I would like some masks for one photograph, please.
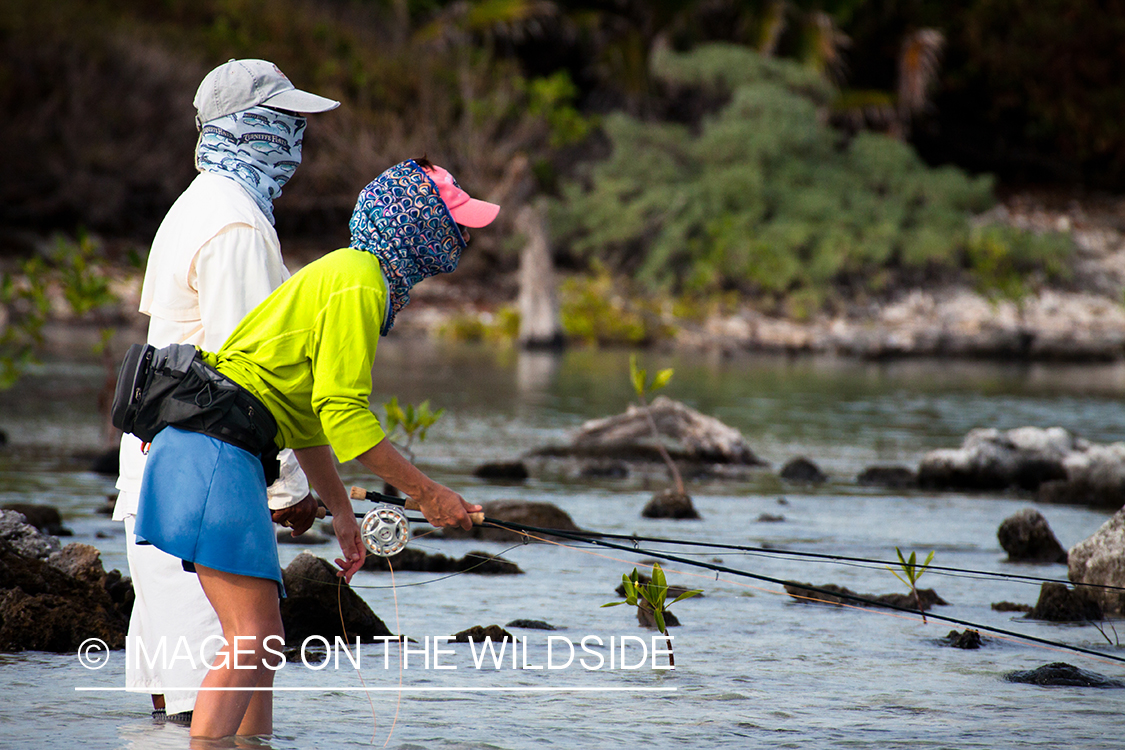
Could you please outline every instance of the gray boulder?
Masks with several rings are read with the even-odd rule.
[[[45,534],[56,536],[72,536],[73,532],[63,525],[61,515],[58,509],[53,506],[47,505],[27,503],[8,503],[2,506],[4,510],[13,511],[23,514],[27,523]]]
[[[1073,583],[1125,587],[1125,509],[1121,509],[1090,537],[1071,548],[1068,561],[1068,578]],[[1090,595],[1097,600],[1106,614],[1117,616],[1125,614],[1125,591],[1107,589],[1089,588]]]
[[[1038,499],[1045,502],[1080,504],[1117,510],[1125,504],[1125,443],[1119,442],[1107,445],[1091,444],[1084,450],[1072,452],[1065,457],[1063,463],[1065,478],[1046,482],[1039,488]]]
[[[918,469],[918,482],[921,487],[932,489],[1000,490],[1015,488],[1033,492],[1041,502],[1068,503],[1115,509],[1125,504],[1125,443],[1095,444],[1077,437],[1060,427],[1047,428],[1022,427],[1004,432],[994,429],[976,429],[968,433],[960,448],[933,450],[924,456]]]
[[[766,465],[754,453],[738,430],[676,401],[659,396],[646,408],[630,405],[623,414],[585,422],[569,444],[542,448],[528,454],[527,458],[563,461],[575,476],[590,476],[585,467],[592,464],[595,468],[591,472],[603,472],[607,466],[616,474],[627,476],[633,471],[667,474],[660,448],[664,448],[687,477],[744,477],[754,468]],[[653,435],[652,423],[656,426],[658,438]],[[625,471],[621,471],[619,462],[625,462]]]
[[[1088,448],[1089,444],[1060,427],[1047,428],[1023,427],[1003,432],[994,428],[974,429],[968,433],[960,448],[931,450],[923,457],[918,470],[918,482],[921,487],[935,489],[1002,490],[1010,488],[1036,490],[1045,482],[1067,478],[1064,460],[1070,453]]]
[[[26,522],[26,517],[20,512],[9,510],[0,510],[0,539],[10,545],[15,553],[23,557],[32,559],[45,560],[52,554],[59,551],[61,547],[59,540],[53,536],[42,534],[33,526]]]
[[[1019,562],[1066,563],[1068,554],[1058,541],[1045,519],[1036,509],[1024,509],[1003,521],[997,532],[997,537],[1001,546],[1009,555],[1009,561]]]

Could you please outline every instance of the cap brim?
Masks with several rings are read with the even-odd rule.
[[[262,102],[262,106],[267,106],[299,113],[318,113],[328,111],[340,107],[340,102],[297,89],[291,89],[277,94]]]
[[[455,222],[461,225],[471,228],[478,228],[486,226],[496,219],[500,209],[499,205],[471,198],[469,201],[454,208],[450,212]]]

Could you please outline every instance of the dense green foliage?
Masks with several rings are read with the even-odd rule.
[[[882,135],[864,133],[847,143],[821,121],[817,106],[829,96],[823,84],[793,63],[761,58],[755,52],[731,46],[714,46],[686,55],[670,54],[660,67],[668,80],[682,84],[721,81],[730,88],[730,103],[694,131],[681,125],[650,123],[619,115],[607,120],[606,129],[613,146],[612,157],[594,167],[589,191],[572,183],[560,211],[560,227],[577,235],[575,248],[620,268],[635,267],[640,279],[656,286],[679,286],[692,291],[742,286],[774,294],[800,292],[818,304],[832,284],[850,276],[866,276],[877,282],[883,268],[923,269],[932,265],[956,267],[968,232],[967,218],[992,204],[990,179],[969,177],[953,167],[930,169],[904,144]]]

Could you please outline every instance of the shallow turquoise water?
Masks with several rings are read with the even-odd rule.
[[[1115,440],[1125,434],[1125,375],[1120,367],[1016,367],[924,361],[882,365],[815,359],[644,356],[646,366],[677,368],[669,393],[740,428],[773,470],[798,453],[815,459],[833,479],[815,490],[782,484],[768,471],[748,483],[692,487],[702,522],[653,522],[638,515],[652,492],[639,482],[575,482],[556,477],[503,488],[480,483],[467,475],[473,465],[564,439],[582,420],[619,411],[628,398],[627,353],[577,351],[555,358],[456,346],[384,345],[375,374],[376,393],[415,403],[427,398],[448,412],[418,451],[420,464],[473,500],[514,497],[555,502],[587,528],[887,559],[895,548],[937,551],[937,564],[1065,578],[1065,567],[1006,565],[994,533],[1002,520],[1023,507],[1039,507],[1065,547],[1096,531],[1109,513],[1082,508],[1034,505],[1025,498],[875,491],[855,485],[854,476],[870,463],[914,464],[925,449],[955,445],[972,426],[1064,425],[1093,440]],[[407,669],[403,686],[444,690],[397,693],[398,671],[382,669],[381,647],[364,646],[362,676],[371,697],[350,665],[316,671],[290,663],[277,678],[280,687],[303,689],[276,695],[277,734],[269,746],[284,748],[383,746],[406,748],[654,747],[877,748],[1120,747],[1119,717],[1125,692],[1010,685],[1002,675],[1057,660],[1122,679],[1123,665],[996,639],[977,652],[945,648],[936,643],[952,626],[863,611],[798,604],[769,584],[668,564],[670,582],[703,588],[707,595],[674,606],[685,625],[674,630],[677,671],[476,668],[465,645],[442,657],[457,670]],[[638,556],[535,545],[519,546],[417,539],[417,547],[459,556],[477,547],[504,553],[527,573],[504,578],[397,573],[398,626],[387,574],[361,573],[352,583],[390,627],[420,640],[521,617],[547,620],[574,643],[585,637],[647,636],[626,608],[600,609]],[[90,404],[102,376],[95,366],[55,362],[13,392],[0,394],[0,425],[17,449],[0,455],[0,502],[47,502],[62,508],[77,540],[98,545],[109,568],[124,566],[120,527],[92,511],[112,489],[112,481],[87,472],[61,471],[56,449],[96,444],[99,426]],[[0,654],[0,746],[187,747],[186,729],[151,725],[146,696],[109,692],[75,692],[76,687],[116,687],[122,683],[123,653],[98,672],[82,669],[74,655]],[[990,610],[992,601],[1035,602],[1037,585],[928,575],[922,581],[952,603],[939,614],[1096,649],[1108,646],[1095,628],[1028,622]],[[865,593],[895,592],[900,585],[886,570],[726,552],[705,554],[702,558],[776,578],[840,584]],[[528,665],[545,665],[547,632],[515,631],[528,638]],[[347,465],[344,480],[374,485],[355,465]],[[757,522],[762,513],[785,516],[781,523]],[[303,548],[285,545],[283,565]],[[535,688],[541,692],[498,692],[496,688]],[[328,558],[334,550],[323,544],[311,550]],[[31,451],[34,443],[49,443],[52,451]]]

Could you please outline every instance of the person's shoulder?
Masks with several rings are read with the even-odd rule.
[[[268,220],[246,189],[234,180],[215,173],[205,172],[198,174],[176,203],[185,202],[185,209],[196,212],[204,208],[225,223],[245,223],[257,229],[272,228]]]
[[[352,248],[343,248],[328,253],[317,262],[348,276],[358,283],[374,283],[381,280],[382,274],[377,258],[370,253]]]

